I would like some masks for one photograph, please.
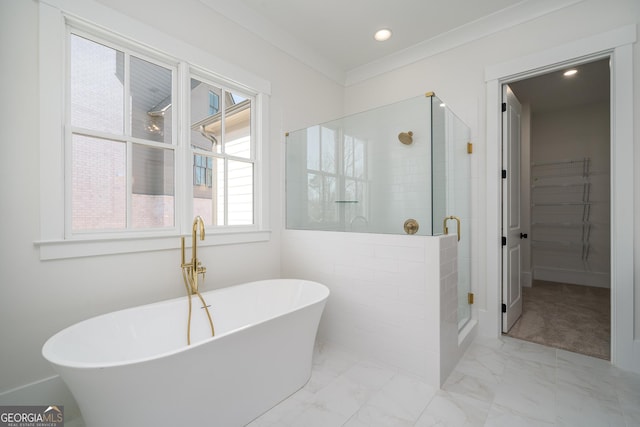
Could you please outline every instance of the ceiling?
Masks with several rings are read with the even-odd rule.
[[[520,102],[529,104],[533,113],[544,112],[599,102],[609,102],[610,92],[610,72],[609,57],[595,61],[572,66],[509,84],[514,93]],[[563,76],[564,71],[574,68],[578,71],[574,76],[568,77]]]
[[[474,21],[520,2],[522,0],[486,0],[480,1],[458,0],[326,0],[319,1],[299,0],[240,0],[246,5],[269,21],[291,34],[340,67],[346,70],[352,69]],[[387,42],[376,42],[373,38],[374,32],[381,28],[390,28],[394,34]]]
[[[349,84],[349,80],[361,80],[369,76],[360,75],[349,77],[350,73],[377,64],[378,74],[416,60],[535,18],[583,0],[321,0],[199,0],[204,4],[338,82]],[[375,31],[383,27],[390,28],[394,34],[390,40],[378,43],[373,37]],[[391,57],[394,61],[394,65],[387,65],[385,70],[380,70],[380,63],[389,61]]]

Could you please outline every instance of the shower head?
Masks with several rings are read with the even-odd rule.
[[[407,132],[401,132],[398,136],[399,141],[404,144],[406,145],[410,145],[413,141],[413,133],[414,132],[411,131]]]

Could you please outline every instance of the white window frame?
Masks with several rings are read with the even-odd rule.
[[[158,54],[176,60],[176,68],[177,96],[185,96],[190,75],[208,76],[224,88],[255,97],[252,130],[254,154],[254,222],[253,226],[211,227],[206,231],[216,234],[216,238],[204,240],[204,245],[212,245],[268,241],[270,237],[268,213],[267,157],[263,145],[268,133],[268,100],[271,88],[269,82],[204,51],[90,0],[39,0],[40,21],[39,44],[40,130],[40,240],[34,243],[40,250],[40,258],[44,260],[172,249],[179,249],[181,235],[190,235],[192,220],[191,214],[192,176],[188,127],[181,124],[189,122],[188,108],[182,108],[177,117],[175,155],[175,228],[107,233],[69,233],[68,214],[65,173],[65,131],[64,127],[66,96],[67,29],[69,25],[87,33],[125,47],[133,47],[136,52],[144,55],[146,50],[138,51],[135,46],[149,46],[151,51],[157,49]]]

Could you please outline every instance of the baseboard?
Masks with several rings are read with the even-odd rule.
[[[66,385],[58,375],[57,375],[0,393],[0,406],[13,405],[60,405],[64,406],[65,421],[75,419],[80,417],[80,412],[77,404],[73,396]]]
[[[597,287],[610,288],[610,273],[594,272],[568,270],[540,267],[535,267],[533,271],[533,278],[536,280],[541,280]]]

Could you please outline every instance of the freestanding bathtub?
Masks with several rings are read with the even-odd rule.
[[[312,356],[318,324],[330,291],[325,286],[314,282],[292,279],[279,279],[254,282],[202,293],[210,308],[217,336],[211,337],[209,323],[198,299],[194,297],[190,347],[186,340],[188,305],[186,296],[102,315],[68,327],[50,338],[43,346],[42,355],[52,363],[75,397],[88,427],[139,426],[211,426],[222,427],[243,426],[303,386],[311,376]]]

